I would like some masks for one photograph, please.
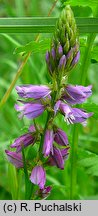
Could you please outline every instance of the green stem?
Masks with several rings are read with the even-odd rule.
[[[30,180],[29,177],[27,167],[27,163],[25,157],[24,148],[22,148],[22,153],[23,161],[24,167],[23,165],[24,169],[25,181],[25,199],[28,200],[31,198],[33,189],[33,185]]]
[[[71,160],[71,168],[70,179],[71,177],[70,186],[70,197],[71,201],[73,199],[75,199],[76,195],[76,191],[77,175],[77,158],[78,142],[78,135],[79,129],[78,131],[78,126],[76,123],[73,127],[73,135],[72,139],[71,152],[70,158]]]
[[[11,93],[16,83],[16,82],[20,76],[26,63],[27,63],[27,61],[31,53],[28,53],[24,60],[19,68],[19,69],[16,74],[15,77],[12,82],[10,86],[3,97],[0,103],[0,108],[5,104]]]
[[[22,148],[22,155],[23,161],[24,167],[23,165],[24,169],[25,181],[25,199],[27,199],[28,195],[28,180],[29,180],[27,168],[26,161],[25,157],[24,148]]]

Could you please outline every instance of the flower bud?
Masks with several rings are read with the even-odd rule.
[[[52,77],[53,73],[57,74],[63,74],[60,76],[65,76],[77,63],[79,59],[80,54],[79,49],[79,44],[78,40],[77,29],[73,13],[70,7],[71,6],[66,6],[62,11],[60,16],[58,20],[57,19],[56,28],[54,34],[50,51],[50,60],[49,57],[49,51],[46,55],[46,62],[48,66],[49,71]],[[60,73],[60,70],[62,70],[62,73]]]
[[[59,43],[57,47],[56,54],[58,59],[62,57],[63,53],[63,48],[61,44]]]
[[[58,67],[59,70],[63,70],[65,68],[66,62],[66,56],[64,54],[60,59]]]

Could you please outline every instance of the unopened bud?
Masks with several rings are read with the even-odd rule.
[[[63,49],[60,43],[59,43],[57,47],[57,51],[56,54],[58,58],[62,57],[63,53]]]
[[[66,56],[64,54],[60,59],[58,67],[59,71],[60,69],[63,70],[64,70],[66,63]]]
[[[80,57],[80,51],[78,51],[72,62],[71,66],[75,66],[77,63]]]

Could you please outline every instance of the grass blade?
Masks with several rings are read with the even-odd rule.
[[[54,29],[56,22],[57,18],[47,17],[35,17],[31,18],[25,17],[27,18],[0,18],[0,33],[51,33],[55,30]],[[98,18],[76,18],[76,22],[80,33],[98,33]]]

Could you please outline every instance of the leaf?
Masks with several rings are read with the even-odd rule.
[[[12,197],[12,199],[15,199],[13,200],[17,199],[18,191],[18,186],[17,177],[17,173],[16,169],[13,165],[9,163],[8,166],[8,179],[10,179],[9,183],[8,181],[10,189],[10,190]]]
[[[44,17],[35,17],[31,18],[25,17],[27,18],[0,18],[0,33],[53,33],[55,28],[55,23],[56,25],[57,18],[48,17],[42,18]],[[98,18],[83,18],[77,17],[76,20],[77,26],[79,30],[80,33],[98,33]]]
[[[91,156],[87,158],[80,160],[79,163],[81,165],[84,167],[88,168],[97,164],[98,164],[98,156],[94,155],[96,156]],[[93,155],[92,153],[91,155]]]
[[[23,51],[23,53],[34,52],[32,53],[46,52],[50,47],[50,43],[51,39],[49,38],[47,39],[46,39],[36,42],[37,41],[32,41],[24,46],[20,46],[15,49],[14,54],[22,53]]]
[[[87,173],[93,176],[98,176],[98,156],[97,156],[93,154],[91,154],[93,155],[89,157],[81,160],[79,162],[80,166],[82,166],[87,169]]]
[[[93,112],[93,114],[94,112],[93,117],[98,119],[98,104],[92,103],[87,103],[83,104],[83,107],[82,108],[87,110],[89,112]]]

